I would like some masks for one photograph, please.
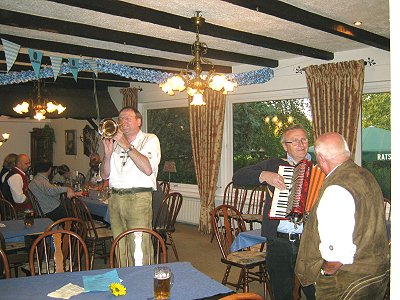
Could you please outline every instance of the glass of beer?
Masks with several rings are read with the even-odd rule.
[[[155,300],[159,300],[170,299],[171,293],[170,293],[173,283],[173,275],[171,270],[169,267],[161,266],[159,267],[155,267],[154,272],[154,298]]]
[[[31,227],[34,223],[34,211],[30,209],[28,209],[24,211],[24,225],[27,227]]]

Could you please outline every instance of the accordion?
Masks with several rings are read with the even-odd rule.
[[[325,175],[317,165],[313,166],[312,162],[307,160],[302,160],[295,166],[289,166],[285,165],[279,166],[278,174],[279,174],[285,178],[286,190],[280,190],[276,187],[273,197],[269,214],[269,219],[288,220],[296,224],[301,224],[304,220],[304,216],[308,215],[317,198],[319,190],[325,177]]]

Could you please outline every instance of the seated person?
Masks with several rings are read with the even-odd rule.
[[[100,175],[100,169],[101,159],[99,154],[97,153],[91,153],[89,157],[89,167],[90,167],[85,178],[86,182],[87,183],[89,187],[95,187],[102,183],[102,179]]]
[[[4,158],[3,167],[0,173],[0,189],[2,186],[6,176],[10,170],[14,168],[16,164],[16,162],[18,155],[13,153],[10,153]]]
[[[60,165],[57,169],[57,173],[53,176],[52,181],[55,184],[65,185],[66,183],[71,182],[71,176],[69,167],[67,165],[63,164],[64,165]]]
[[[51,183],[48,178],[51,172],[52,168],[52,163],[46,160],[38,162],[35,169],[37,173],[36,175],[30,183],[29,188],[36,197],[43,212],[46,216],[54,221],[67,217],[67,214],[61,202],[60,197],[62,193],[66,193],[68,198],[81,195],[81,193],[76,193],[69,187],[57,186]]]

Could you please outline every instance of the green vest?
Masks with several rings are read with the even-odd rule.
[[[295,271],[302,285],[305,286],[312,284],[317,281],[323,261],[319,250],[320,238],[318,230],[317,210],[321,197],[328,186],[335,185],[341,186],[351,193],[355,202],[355,226],[353,234],[353,242],[356,246],[356,250],[353,263],[341,266],[341,270],[363,274],[379,274],[385,272],[389,267],[389,249],[387,237],[385,216],[383,204],[383,196],[380,187],[371,173],[367,170],[358,166],[353,161],[348,160],[335,169],[328,177],[326,177],[320,190],[318,198],[311,211],[303,230]],[[340,222],[340,215],[332,215],[332,227],[336,222]]]

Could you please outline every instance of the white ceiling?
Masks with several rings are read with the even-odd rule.
[[[261,36],[274,38],[334,53],[343,51],[368,47],[366,44],[290,21],[229,3],[225,1],[209,0],[161,0],[157,1],[145,0],[125,0],[124,2],[187,18],[193,17],[196,11],[200,11],[207,23]],[[134,18],[123,17],[100,12],[75,6],[75,2],[91,3],[96,6],[97,0],[76,1],[11,0],[1,0],[0,5],[0,10],[23,13],[36,16],[95,26],[99,33],[107,29],[128,33],[133,33],[175,42],[186,43],[190,50],[190,44],[194,42],[195,36],[194,31],[187,31],[155,24]],[[327,1],[305,0],[283,0],[283,2],[305,10],[309,12],[353,26],[354,21],[359,20],[363,22],[361,29],[388,39],[390,34],[389,23],[389,0],[333,0]],[[0,36],[12,41],[18,37],[29,39],[42,40],[48,42],[61,42],[67,44],[102,49],[130,54],[142,55],[186,62],[191,58],[189,49],[187,54],[176,53],[164,50],[155,49],[151,46],[133,45],[122,40],[118,41],[110,41],[107,37],[103,40],[99,38],[82,37],[58,33],[56,29],[47,29],[37,24],[30,26],[21,26],[19,19],[14,22],[3,22],[0,16]],[[279,61],[284,59],[293,58],[302,55],[269,49],[267,44],[263,47],[203,34],[200,27],[200,40],[207,43],[208,48],[275,60]],[[117,59],[111,54],[106,59],[133,66],[161,69],[177,69],[171,66],[161,66],[154,59],[154,64]],[[77,53],[69,53],[67,49],[61,48],[57,51],[43,46],[44,55],[61,55],[65,57],[77,55]],[[209,57],[215,65],[233,66],[244,63],[232,60],[228,56],[222,59]],[[20,52],[27,53],[27,48],[31,47],[27,41]],[[242,2],[262,3],[262,0],[247,0]],[[111,5],[113,1],[99,1]],[[91,56],[86,54],[81,56],[86,57]],[[22,60],[16,63],[24,64]],[[62,4],[67,2],[72,5]]]

